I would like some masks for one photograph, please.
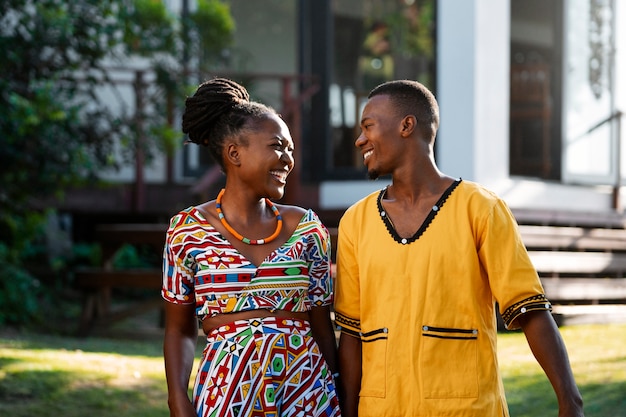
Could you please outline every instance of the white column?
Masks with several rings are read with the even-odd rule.
[[[626,2],[615,0],[615,6],[616,20],[615,27],[616,31],[615,36],[615,60],[614,79],[615,109],[622,112],[624,115],[621,120],[621,149],[622,153],[621,160],[621,169],[622,179],[626,178]]]
[[[438,0],[437,28],[437,97],[440,107],[441,123],[437,141],[437,160],[439,168],[446,174],[484,183],[493,183],[509,177],[509,67],[510,45],[510,0]]]

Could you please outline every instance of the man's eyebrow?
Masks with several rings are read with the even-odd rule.
[[[360,123],[361,125],[367,121],[368,120],[372,118],[368,116],[366,116],[362,118]]]

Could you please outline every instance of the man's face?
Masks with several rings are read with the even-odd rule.
[[[387,95],[378,95],[370,98],[363,110],[361,121],[361,132],[355,142],[355,146],[361,150],[363,157],[363,161],[368,171],[368,178],[373,179],[391,172],[393,168],[391,157],[394,140],[398,132],[399,121],[394,112],[391,101]]]

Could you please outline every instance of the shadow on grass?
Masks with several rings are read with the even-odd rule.
[[[519,417],[534,416],[532,417],[556,415],[552,410],[556,410],[557,403],[554,395],[547,396],[545,392],[552,392],[552,387],[543,374],[525,374],[520,376],[503,378],[506,391],[507,399],[511,416]]]
[[[146,338],[146,340],[129,340],[108,338],[92,337],[81,338],[75,337],[47,335],[45,334],[22,333],[20,334],[12,334],[9,339],[7,336],[0,335],[0,348],[4,347],[35,350],[48,349],[61,349],[71,351],[80,351],[92,353],[112,353],[131,356],[154,357],[162,357],[162,339],[154,337]]]
[[[505,387],[516,387],[512,389],[507,389],[507,400],[511,416],[517,417],[558,416],[558,404],[551,385],[544,374],[527,375],[504,378]],[[626,417],[626,381],[607,381],[607,384],[579,384],[579,388],[583,397],[585,417]]]
[[[83,375],[71,372],[38,370],[34,371],[21,371],[12,373],[7,371],[0,380],[0,415],[15,417],[85,417],[107,417],[111,416],[124,417],[165,417],[169,416],[163,389],[159,387],[161,381],[148,380],[130,387],[111,387],[105,380],[94,377],[85,379]],[[2,364],[6,365],[6,358],[2,358]],[[11,359],[8,361],[17,362],[17,360]]]
[[[617,417],[626,417],[626,381],[612,382],[605,384],[589,384],[580,386],[584,401],[585,417],[602,417],[606,416]]]

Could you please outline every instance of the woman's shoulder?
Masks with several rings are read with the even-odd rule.
[[[326,228],[315,211],[310,208],[305,208],[293,205],[282,205],[278,207],[280,212],[289,230],[294,230],[303,233],[307,230],[316,230],[325,231]]]
[[[180,211],[170,218],[168,230],[168,233],[173,233],[182,229],[186,229],[190,227],[195,227],[199,225],[205,225],[209,223],[204,211],[201,206],[190,206]]]
[[[294,205],[275,204],[278,209],[281,216],[286,224],[297,224],[307,217],[315,213],[310,209],[306,209],[302,207]]]

